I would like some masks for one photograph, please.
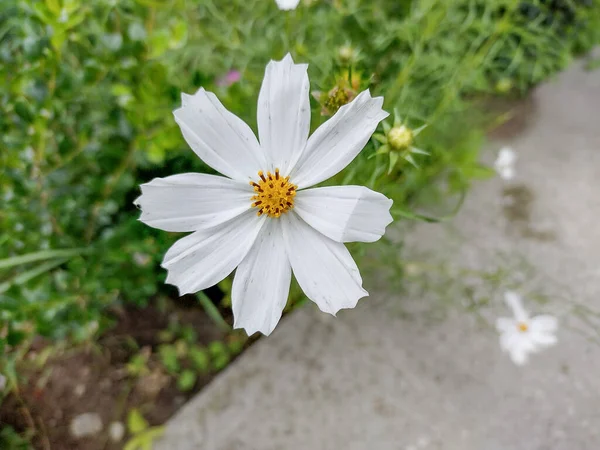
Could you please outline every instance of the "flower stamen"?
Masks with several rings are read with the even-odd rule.
[[[527,332],[529,327],[528,328],[528,324],[523,322],[519,322],[517,325],[517,329],[521,332]]]
[[[250,184],[253,187],[256,194],[251,197],[252,207],[259,208],[257,215],[267,214],[270,217],[277,218],[288,211],[293,208],[297,186],[289,182],[289,176],[285,177],[281,176],[277,167],[274,174],[267,172],[266,177],[263,171],[258,171],[258,176],[261,181],[257,182],[251,181]]]

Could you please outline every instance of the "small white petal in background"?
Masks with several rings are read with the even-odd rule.
[[[494,164],[494,167],[497,173],[505,180],[510,180],[514,178],[515,174],[515,165],[517,158],[517,154],[512,148],[508,147],[504,147],[500,149],[497,159]]]
[[[280,10],[292,10],[296,8],[300,2],[300,0],[275,0]]]
[[[0,392],[4,391],[4,390],[6,387],[7,382],[6,377],[4,377],[1,373],[0,376]]]
[[[513,313],[513,317],[509,318],[498,318],[496,322],[496,327],[500,335],[500,345],[502,350],[508,353],[515,364],[522,365],[528,361],[529,354],[538,352],[557,343],[556,333],[558,325],[556,317],[549,315],[541,315],[533,317],[529,316],[528,312],[524,308],[520,296],[513,292],[509,291],[505,293],[505,301]]]

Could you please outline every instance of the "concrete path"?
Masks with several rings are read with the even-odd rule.
[[[508,184],[496,179],[476,185],[458,217],[447,225],[419,225],[410,230],[408,247],[400,256],[409,260],[406,277],[398,287],[379,288],[371,276],[364,284],[372,296],[359,302],[359,307],[330,319],[311,304],[287,317],[270,337],[259,341],[173,418],[156,450],[431,450],[596,450],[600,449],[600,322],[587,308],[600,313],[600,71],[586,72],[579,63],[557,79],[539,88],[533,96],[534,111],[523,130],[507,142],[495,142],[486,157],[492,162],[498,147],[509,143],[519,154],[517,179]],[[517,368],[499,348],[498,338],[491,325],[497,315],[509,315],[501,299],[506,288],[515,288],[527,296],[529,309],[560,316],[559,345],[532,358],[528,366]],[[402,224],[390,234],[402,233]]]

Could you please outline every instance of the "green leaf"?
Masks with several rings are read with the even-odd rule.
[[[188,355],[193,365],[199,372],[203,373],[207,373],[210,369],[210,358],[207,351],[197,346],[194,346],[190,348]]]
[[[44,7],[44,5],[40,3],[35,3],[33,6],[33,10],[35,14],[42,22],[46,24],[50,24],[54,22],[54,18],[53,16],[49,14],[49,11],[47,7]]]
[[[140,433],[148,428],[149,424],[148,423],[140,412],[137,408],[134,408],[129,411],[127,420],[127,424],[129,432],[134,435]]]
[[[2,293],[9,289],[13,285],[22,285],[30,280],[51,270],[61,265],[68,260],[65,258],[55,260],[43,263],[25,272],[19,274],[15,276],[11,279],[7,281],[0,284],[0,293]]]
[[[69,30],[76,27],[78,25],[85,19],[85,13],[82,11],[80,11],[70,15],[69,18],[65,24],[65,29]]]
[[[26,433],[26,435],[23,435],[14,430],[12,426],[3,424],[3,425],[0,429],[0,448],[10,450],[30,450],[33,448],[30,442],[31,437],[31,433]]]
[[[227,365],[231,359],[229,352],[226,346],[223,342],[219,341],[213,341],[208,345],[208,350],[211,355],[213,368],[216,370],[220,370],[227,366]]]
[[[170,373],[176,373],[179,371],[180,367],[176,348],[171,345],[161,345],[159,348],[159,354],[162,363],[165,367]]]
[[[397,108],[394,108],[393,117],[394,115],[394,127],[398,127],[402,125],[402,119]]]
[[[430,153],[424,150],[417,148],[413,146],[413,147],[410,148],[410,152],[413,153],[425,155],[429,156],[430,154]]]
[[[172,341],[175,338],[174,333],[168,330],[163,330],[158,333],[158,338],[160,342],[168,342]]]
[[[488,167],[480,165],[473,165],[475,166],[468,167],[463,169],[463,172],[467,177],[477,179],[488,179],[495,176],[495,172],[493,168]]]
[[[61,7],[59,1],[60,0],[45,0],[45,3],[48,9],[53,15],[57,17],[60,15],[61,11]]]
[[[56,52],[60,52],[61,49],[67,36],[65,32],[57,30],[56,31],[52,36],[50,39],[50,42],[52,46]]]
[[[387,140],[386,136],[380,133],[374,133],[372,136],[373,138],[382,144],[387,144]]]
[[[163,29],[156,32],[151,36],[149,44],[150,48],[149,57],[153,59],[157,58],[163,55],[167,51],[169,47],[170,37],[168,31]]]
[[[146,374],[150,371],[147,365],[148,359],[148,355],[143,353],[139,353],[134,355],[126,365],[126,369],[129,375],[138,377]]]
[[[0,261],[0,269],[4,269],[45,259],[62,258],[67,258],[82,254],[90,253],[92,249],[90,248],[76,248],[72,249],[45,250],[33,253],[2,259]]]
[[[236,339],[231,339],[228,343],[228,348],[229,352],[233,354],[237,354],[241,352],[243,348],[246,341],[246,340],[238,338],[234,338]]]
[[[383,146],[379,147],[375,153],[375,155],[385,154],[390,152],[390,147],[387,145],[381,145]]]
[[[227,366],[231,359],[229,355],[225,354],[223,354],[218,356],[213,359],[213,366],[216,371],[221,370]]]
[[[146,151],[146,154],[149,161],[154,164],[159,165],[163,163],[165,159],[165,151],[164,147],[162,147],[153,142]]]
[[[393,152],[389,153],[389,166],[387,174],[389,175],[392,171],[396,165],[399,159],[399,154],[396,152]]]
[[[179,390],[183,391],[187,391],[191,390],[194,386],[196,382],[197,376],[193,371],[189,369],[185,369],[178,378],[177,382],[177,386]]]
[[[428,125],[426,124],[412,131],[413,135],[414,136],[415,136],[419,135],[422,131],[428,127]]]
[[[219,341],[212,341],[208,346],[208,350],[211,356],[215,357],[223,354],[227,354],[228,352],[227,348],[223,342]]]
[[[180,48],[184,46],[187,40],[188,32],[187,25],[185,21],[179,21],[171,28],[171,37],[169,41],[169,48],[174,49]]]
[[[152,450],[153,441],[163,435],[165,427],[164,426],[160,426],[151,428],[135,436],[128,441],[124,446],[123,450]]]
[[[418,169],[419,167],[418,165],[410,153],[407,153],[409,154],[403,156],[403,158],[416,168]]]

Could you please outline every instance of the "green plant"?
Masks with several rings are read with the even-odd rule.
[[[210,357],[206,349],[198,346],[191,346],[189,353],[189,357],[193,367],[200,373],[208,373],[210,369]]]
[[[33,448],[29,438],[22,435],[16,432],[12,427],[8,426],[2,426],[0,429],[0,448],[7,450],[30,450]]]
[[[205,347],[197,344],[196,334],[191,327],[181,327],[173,322],[169,329],[161,333],[163,343],[158,348],[158,359],[167,372],[176,378],[178,388],[183,391],[191,390],[195,385],[198,375],[206,375],[223,369],[243,348],[248,339],[238,332],[232,332],[225,337],[223,341],[214,341]],[[141,356],[137,355],[128,363],[128,368],[132,366],[130,373],[135,372],[142,363],[140,362]]]
[[[150,372],[148,365],[150,354],[145,348],[144,350],[134,355],[127,364],[126,369],[129,376],[136,377],[140,377],[149,374]]]
[[[180,369],[179,356],[174,346],[165,344],[159,347],[159,353],[161,362],[167,370],[169,372],[173,374],[177,373]]]
[[[136,409],[129,410],[127,421],[127,428],[131,437],[124,445],[124,450],[151,450],[154,440],[160,437],[164,432],[164,427],[150,427],[148,423],[144,418],[140,411]]]

